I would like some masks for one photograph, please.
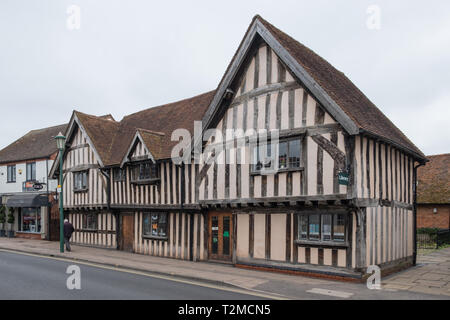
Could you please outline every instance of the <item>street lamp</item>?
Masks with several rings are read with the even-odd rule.
[[[59,184],[58,189],[59,193],[60,215],[60,252],[63,253],[64,251],[64,230],[63,232],[64,224],[63,201],[63,154],[65,147],[65,145],[66,137],[60,132],[55,138],[58,150],[59,150],[60,164]]]

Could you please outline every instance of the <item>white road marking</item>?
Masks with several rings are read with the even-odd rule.
[[[327,289],[314,288],[310,290],[308,290],[305,292],[311,293],[324,295],[337,297],[342,298],[349,298],[354,295],[351,293],[340,291],[331,290]]]
[[[253,289],[243,289],[228,287],[201,282],[193,280],[187,280],[156,274],[152,274],[151,272],[139,271],[120,267],[116,267],[81,261],[76,259],[66,258],[52,257],[44,255],[32,253],[28,253],[6,249],[0,249],[0,252],[4,252],[48,259],[67,262],[75,262],[78,264],[99,268],[121,272],[138,275],[154,278],[161,279],[187,284],[209,288],[236,293],[257,296],[257,297],[275,300],[290,300],[291,298],[276,294],[277,293],[270,293]]]

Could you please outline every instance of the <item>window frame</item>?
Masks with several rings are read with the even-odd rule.
[[[113,168],[113,182],[122,182],[126,181],[127,171],[125,167],[124,168],[120,168],[120,167],[118,168]],[[119,178],[118,175],[116,173],[116,172],[120,172]]]
[[[83,213],[82,216],[82,223],[81,228],[82,226],[82,231],[98,231],[98,213],[94,212],[90,212],[86,213]],[[91,216],[95,217],[95,224],[94,228],[91,228],[87,226],[87,216]]]
[[[160,180],[160,176],[159,163],[154,162],[150,160],[146,160],[148,161],[144,161],[133,163],[129,165],[130,169],[130,182],[133,184],[155,184],[159,182]],[[145,166],[142,170],[141,168],[146,165],[149,165],[149,178],[143,177],[141,175],[143,170],[145,174]],[[153,177],[152,175],[152,171],[156,169],[156,173]],[[139,170],[139,173],[137,178],[136,175],[135,170]],[[138,168],[140,169],[135,169]]]
[[[27,162],[26,165],[26,181],[36,181],[36,170],[37,170],[36,166],[36,162]]]
[[[89,170],[85,170],[81,171],[77,171],[73,172],[73,188],[74,192],[87,192],[89,189]],[[78,188],[77,183],[77,176],[80,175],[84,175],[82,174],[86,174],[86,183],[84,186],[82,180],[82,187],[80,188]]]
[[[351,214],[345,211],[336,211],[334,212],[304,212],[296,213],[296,218],[295,222],[297,231],[295,235],[295,243],[299,245],[321,246],[340,247],[345,248],[349,246],[349,234],[349,227],[348,223],[351,218]],[[334,224],[339,215],[343,215],[344,221],[344,233],[343,240],[336,240],[334,234]],[[319,216],[319,232],[318,239],[316,240],[310,238],[310,216]],[[323,216],[328,216],[326,215],[331,215],[331,219],[330,240],[323,240],[323,222],[324,221]],[[300,238],[302,231],[300,225],[301,217],[306,217],[306,238]]]
[[[303,151],[303,145],[305,134],[288,137],[280,137],[278,143],[278,151],[280,148],[280,144],[286,143],[286,151],[287,157],[286,161],[287,167],[285,168],[279,168],[279,154],[277,159],[274,164],[278,164],[278,168],[272,169],[272,164],[269,170],[274,173],[276,173],[302,171],[304,170],[304,165],[302,157]],[[250,175],[259,175],[264,174],[264,164],[261,169],[256,169],[257,164],[255,160],[255,149],[259,156],[259,148],[264,145],[271,145],[271,139],[266,140],[255,143],[251,146],[251,157],[252,161],[250,165]],[[295,140],[299,140],[299,147],[300,151],[299,158],[299,167],[290,167],[289,154],[290,156],[290,142]],[[273,150],[271,150],[271,155],[272,157]]]
[[[8,165],[7,168],[7,183],[16,183],[17,177],[17,170],[16,165]],[[13,178],[9,176],[12,175],[14,179],[11,179]]]
[[[142,238],[146,239],[167,240],[168,240],[169,236],[168,237],[169,223],[169,213],[167,212],[143,212],[143,216],[141,229],[142,233]],[[158,215],[158,222],[157,230],[159,230],[159,225],[160,221],[159,220],[161,215],[165,215],[165,222],[164,235],[163,236],[158,234],[159,235],[148,234],[146,233],[145,226],[146,216],[149,216],[149,223],[152,224],[152,215]],[[152,228],[149,228],[150,232],[151,232]]]

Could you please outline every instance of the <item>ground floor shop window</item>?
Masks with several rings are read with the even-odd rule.
[[[150,237],[167,237],[167,213],[145,213],[143,219],[143,235]]]
[[[31,232],[40,233],[41,231],[41,212],[40,208],[19,208],[18,221],[18,226],[19,230],[17,231],[27,232]]]
[[[346,214],[342,213],[312,213],[308,214],[298,214],[298,240],[312,241],[345,242],[346,224]]]

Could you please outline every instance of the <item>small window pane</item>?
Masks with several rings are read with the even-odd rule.
[[[331,232],[332,216],[329,214],[325,214],[323,215],[322,216],[322,240],[325,241],[330,241],[331,239]]]
[[[148,214],[144,214],[143,223],[143,233],[145,236],[164,237],[168,234],[166,234],[167,226],[167,214],[165,213],[146,213]]]
[[[290,141],[289,142],[289,167],[292,168],[296,168],[300,167],[300,140],[292,140]]]
[[[320,240],[320,215],[316,214],[309,216],[309,240]]]
[[[334,224],[333,229],[334,237],[334,241],[345,241],[345,215],[343,214],[336,214],[334,217]]]
[[[298,227],[299,237],[297,237],[301,240],[307,240],[307,236],[308,220],[308,216],[306,215],[299,215]]]
[[[283,142],[279,143],[279,167],[280,169],[284,169],[287,168],[287,145],[288,147],[287,142]]]

